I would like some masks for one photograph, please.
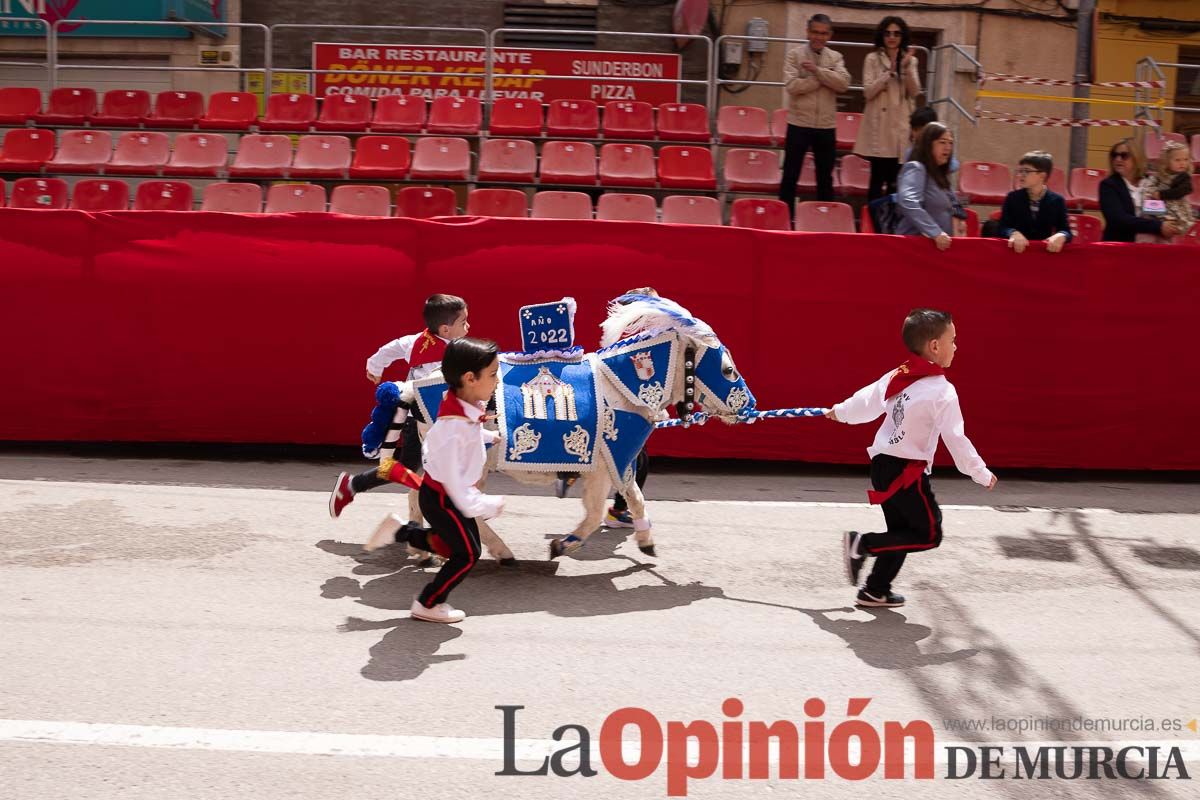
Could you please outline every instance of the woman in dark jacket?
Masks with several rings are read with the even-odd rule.
[[[1064,197],[1048,189],[1047,183],[1053,168],[1052,156],[1039,150],[1024,155],[1019,162],[1017,172],[1023,187],[1007,194],[1003,204],[999,226],[999,235],[1007,239],[1010,247],[1017,253],[1023,252],[1031,241],[1046,241],[1048,253],[1058,253],[1072,238]]]
[[[1102,241],[1134,242],[1138,233],[1149,233],[1171,238],[1182,233],[1160,219],[1143,218],[1139,216],[1143,200],[1140,183],[1145,173],[1145,161],[1140,150],[1132,139],[1125,138],[1112,145],[1109,155],[1111,174],[1099,184],[1099,202],[1106,221]]]

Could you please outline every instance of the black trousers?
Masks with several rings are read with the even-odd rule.
[[[817,187],[817,198],[821,201],[834,201],[832,170],[834,166],[836,147],[836,129],[805,128],[788,124],[786,133],[785,154],[779,198],[788,205],[789,213],[794,216],[794,203],[796,195],[796,185],[802,170],[805,155],[811,147],[813,153]]]
[[[419,491],[420,508],[429,528],[414,532],[408,537],[408,543],[419,549],[445,556],[447,560],[432,581],[423,589],[418,598],[419,602],[427,608],[446,601],[451,591],[462,582],[479,559],[481,552],[481,542],[477,523],[474,519],[465,517],[441,487],[434,488],[427,479]],[[431,537],[436,537],[437,542],[431,541]]]
[[[417,423],[414,417],[410,414],[404,423],[401,433],[398,460],[401,464],[414,472],[419,472],[422,466],[421,451],[421,443]],[[391,482],[378,475],[378,468],[373,468],[357,474],[351,478],[351,488],[356,494],[363,491],[368,491]]]
[[[907,488],[902,489],[881,504],[888,530],[883,533],[865,533],[860,540],[859,549],[860,554],[875,556],[874,565],[865,585],[866,591],[873,595],[882,596],[888,593],[905,560],[907,553],[932,549],[940,545],[942,537],[942,514],[932,491],[928,475],[922,473],[919,480]],[[909,464],[907,460],[880,454],[871,460],[871,482],[876,491],[885,491]]]
[[[635,483],[640,488],[644,488],[648,473],[649,458],[644,448],[636,455],[635,466]],[[618,511],[623,511],[628,509],[628,505],[624,495],[619,492],[614,495],[613,507]]]
[[[868,202],[882,196],[895,193],[897,189],[897,180],[901,164],[899,160],[894,158],[872,157],[867,157],[870,167],[868,190]]]

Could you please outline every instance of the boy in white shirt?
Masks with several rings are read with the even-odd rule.
[[[942,514],[931,489],[929,477],[939,437],[944,441],[959,470],[990,491],[997,481],[966,436],[956,389],[943,375],[954,359],[956,330],[951,313],[930,309],[913,309],[905,319],[902,335],[905,345],[915,356],[825,413],[831,420],[859,425],[886,415],[870,449],[872,490],[867,493],[872,504],[881,504],[888,530],[884,533],[846,532],[843,547],[846,575],[855,588],[867,556],[875,556],[875,564],[863,588],[857,594],[856,605],[867,607],[896,607],[904,605],[904,598],[890,590],[908,552],[938,548],[942,537]]]
[[[450,340],[465,336],[469,333],[468,308],[463,298],[445,294],[434,294],[425,301],[423,313],[426,328],[421,332],[400,337],[382,346],[366,362],[367,379],[378,385],[385,369],[399,359],[409,364],[407,382],[425,377],[441,365],[447,344]],[[358,492],[366,491],[396,481],[391,475],[391,463],[351,476],[346,471],[339,474],[329,501],[330,516],[337,518]],[[402,476],[417,472],[421,466],[421,445],[415,418],[410,414],[401,431],[399,463],[406,469],[397,471]]]
[[[419,493],[420,508],[431,529],[405,525],[394,513],[387,517],[363,548],[371,551],[400,540],[420,550],[437,553],[447,559],[438,574],[412,602],[411,617],[428,622],[460,623],[467,615],[445,602],[452,589],[462,582],[480,557],[481,543],[476,519],[491,519],[502,513],[504,497],[485,495],[477,487],[485,471],[485,447],[498,441],[499,433],[484,427],[486,405],[497,387],[499,367],[495,342],[470,338],[458,338],[447,344],[441,372],[450,388],[439,406],[437,418],[422,443],[422,460],[425,472]]]

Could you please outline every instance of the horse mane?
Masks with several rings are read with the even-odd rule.
[[[716,335],[707,324],[695,317],[685,308],[669,299],[641,294],[625,294],[609,303],[607,319],[600,326],[602,330],[601,347],[607,347],[621,340],[638,334],[659,332],[673,328],[686,336],[712,344],[716,342]]]

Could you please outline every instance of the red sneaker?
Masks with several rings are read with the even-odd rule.
[[[350,483],[350,475],[346,472],[341,472],[336,480],[334,489],[329,498],[329,513],[332,518],[338,518],[343,509],[353,501],[354,493]]]

